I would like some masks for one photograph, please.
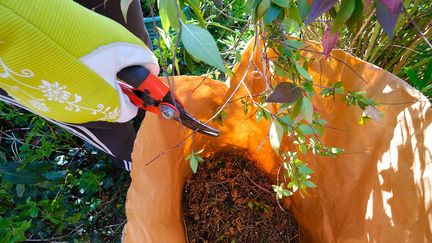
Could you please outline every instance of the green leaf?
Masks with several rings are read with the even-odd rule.
[[[120,6],[123,17],[126,23],[127,23],[127,14],[129,7],[133,0],[120,0]]]
[[[298,5],[298,9],[301,16],[304,21],[308,15],[311,9],[311,7],[308,3],[308,0],[299,0],[297,1]]]
[[[304,77],[304,78],[308,80],[312,80],[312,78],[306,69],[305,69],[297,63],[295,63],[296,68],[300,75]]]
[[[198,161],[195,156],[192,156],[190,159],[190,166],[194,174],[196,174],[198,166]]]
[[[289,115],[286,115],[281,118],[280,119],[281,121],[290,126],[293,124],[293,121]]]
[[[309,180],[305,180],[304,183],[307,187],[312,188],[316,188],[317,187],[313,182]]]
[[[264,15],[270,7],[271,3],[271,1],[269,0],[262,0],[258,6],[257,14],[256,19],[257,22],[263,15],[264,17]]]
[[[418,77],[416,73],[414,72],[409,68],[403,68],[404,72],[412,83],[414,84],[415,88],[420,89],[422,88],[422,82]]]
[[[303,118],[305,120],[309,123],[311,123],[313,118],[313,107],[312,102],[310,97],[303,97],[300,109],[300,114]]]
[[[290,18],[285,17],[283,21],[282,22],[282,26],[284,27],[285,31],[289,33],[298,31],[300,26],[299,25],[296,21]]]
[[[424,73],[423,81],[425,84],[430,82],[432,77],[432,58],[430,58],[426,69]]]
[[[284,131],[283,127],[277,119],[275,119],[271,125],[269,132],[269,135],[270,143],[272,147],[276,154],[279,154],[279,150],[281,145],[282,138],[284,133]]]
[[[35,206],[36,207],[32,207],[31,210],[30,208],[28,212],[30,217],[34,218],[38,216],[39,212],[39,208]]]
[[[159,14],[160,15],[163,28],[166,33],[169,33],[169,27],[171,26],[174,30],[178,31],[180,26],[177,7],[177,1],[175,0],[158,0]]]
[[[247,10],[245,11],[251,11],[251,14],[253,18],[254,23],[256,23],[257,19],[256,20],[257,13],[257,9],[258,5],[260,2],[260,0],[248,0],[247,3]]]
[[[200,27],[190,24],[186,24],[182,23],[182,28],[181,39],[187,51],[194,57],[206,63],[215,67],[224,72],[226,72],[226,69],[224,65],[215,41],[208,31]]]
[[[304,44],[303,42],[296,40],[287,40],[286,42],[288,47],[294,49],[300,49]]]
[[[355,25],[359,20],[363,14],[363,0],[355,0],[355,8],[353,13],[349,19],[347,20],[346,24],[350,31],[353,31]]]
[[[262,111],[264,110],[260,109],[256,112],[256,122],[259,122],[263,117],[264,112]]]
[[[203,158],[199,156],[195,156],[195,157],[198,162],[202,162],[205,160]]]
[[[50,180],[54,180],[62,178],[64,178],[67,172],[67,170],[62,170],[64,171],[53,171],[47,172],[43,174],[42,174],[46,179]]]
[[[41,176],[39,174],[33,173],[32,172],[18,169],[19,165],[19,163],[14,162],[10,162],[8,163],[0,166],[0,172],[5,180],[15,184],[33,184],[44,181],[45,179]]]
[[[17,184],[16,187],[16,192],[18,197],[21,198],[23,195],[25,191],[25,185],[21,184]]]
[[[307,164],[302,164],[302,165],[298,167],[299,172],[303,174],[304,175],[309,175],[313,173],[313,170],[306,165]]]
[[[273,3],[278,5],[279,6],[284,8],[288,8],[290,5],[290,4],[289,0],[272,0]]]
[[[302,154],[307,155],[307,146],[304,144],[300,144],[299,146],[299,150]]]
[[[333,21],[332,33],[334,33],[340,29],[351,16],[352,15],[355,8],[355,1],[353,0],[342,0],[341,3],[340,9],[335,18],[334,23]]]
[[[309,135],[314,134],[314,131],[310,125],[300,124],[298,127],[304,135]]]
[[[302,18],[300,14],[299,10],[294,2],[295,1],[291,1],[289,5],[289,18],[293,19],[294,20],[299,24],[301,24],[303,23]]]
[[[264,23],[267,24],[267,25],[272,23],[279,15],[282,11],[282,9],[278,6],[274,4],[271,4],[271,5],[267,11],[266,12],[264,18]]]
[[[193,155],[193,151],[192,153],[188,155],[185,159],[186,160],[190,160],[190,159]]]
[[[169,35],[170,34],[166,34],[169,32],[165,32],[165,30],[158,27],[156,27],[158,31],[158,33],[162,38],[163,41],[168,49],[172,51],[172,49],[174,46]]]

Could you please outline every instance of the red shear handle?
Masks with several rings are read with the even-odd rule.
[[[168,106],[174,109],[177,114],[179,112],[176,106],[180,105],[183,109],[183,105],[174,93],[174,99],[172,99],[170,93],[170,89],[161,79],[154,75],[149,72],[143,73],[139,73],[135,76],[131,77],[136,69],[132,68],[133,69],[126,69],[122,70],[119,76],[123,81],[127,82],[129,79],[136,83],[138,77],[144,78],[135,88],[123,82],[118,82],[124,93],[128,96],[132,103],[142,109],[161,115],[160,105]]]

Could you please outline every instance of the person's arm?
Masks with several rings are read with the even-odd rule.
[[[120,0],[108,0],[104,5],[104,0],[74,0],[78,3],[83,6],[100,14],[110,18],[126,27],[129,31],[139,38],[152,50],[152,44],[149,37],[148,33],[144,24],[143,15],[141,7],[141,4],[139,0],[133,0],[129,7],[127,14],[127,22],[125,22],[124,18],[121,11],[120,4]]]

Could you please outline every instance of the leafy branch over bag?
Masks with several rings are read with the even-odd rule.
[[[324,156],[335,156],[343,152],[342,149],[321,144],[320,137],[324,134],[326,121],[320,118],[319,110],[314,109],[312,100],[317,96],[338,98],[345,100],[348,105],[356,105],[365,112],[359,119],[360,125],[370,119],[379,121],[381,113],[374,107],[379,104],[368,98],[367,94],[353,90],[345,90],[339,79],[327,84],[322,84],[313,78],[308,69],[309,60],[305,56],[308,50],[304,49],[303,37],[309,26],[322,21],[327,27],[322,31],[323,57],[331,58],[331,51],[337,44],[340,32],[353,30],[363,17],[364,9],[368,7],[376,7],[377,18],[387,34],[391,36],[398,16],[402,7],[401,0],[390,1],[378,0],[373,2],[366,0],[324,0],[320,1],[298,0],[248,0],[247,5],[250,10],[249,27],[253,29],[259,46],[262,62],[270,73],[260,73],[264,77],[268,77],[267,84],[268,89],[256,99],[251,97],[242,100],[247,114],[249,105],[257,107],[256,120],[266,119],[270,122],[269,139],[270,143],[283,162],[282,166],[285,180],[274,188],[278,198],[290,195],[298,190],[316,186],[310,179],[313,172],[302,159],[309,153]],[[196,0],[177,1],[173,0],[159,0],[158,4],[165,34],[172,30],[178,33],[180,39],[187,51],[191,56],[217,68],[223,72],[227,71],[214,40],[205,28],[211,22],[203,17],[204,1]],[[185,4],[191,8],[197,21],[187,19],[180,10]],[[194,151],[188,159],[195,173],[197,169],[198,157]],[[285,150],[284,137],[288,137],[293,144],[292,150]],[[267,53],[270,49],[275,55],[271,57]]]

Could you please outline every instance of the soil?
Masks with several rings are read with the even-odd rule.
[[[292,215],[279,204],[271,187],[272,183],[263,172],[253,165],[254,163],[241,154],[229,152],[220,152],[206,159],[199,167],[197,174],[193,175],[186,183],[183,195],[183,204],[184,216],[187,232],[188,242],[299,242],[298,226]]]

